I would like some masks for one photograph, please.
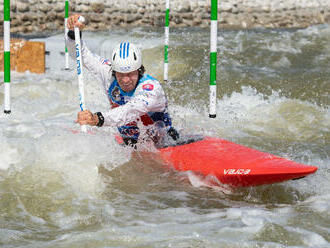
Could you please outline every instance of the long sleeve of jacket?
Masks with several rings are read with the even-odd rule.
[[[154,79],[148,79],[137,86],[134,96],[125,104],[103,113],[104,119],[104,125],[111,126],[122,126],[134,121],[139,120],[141,116],[150,112],[161,112],[165,110],[167,103],[167,99],[160,83]],[[100,80],[106,93],[114,79],[112,75],[112,68],[106,60],[95,54],[90,51],[83,40],[81,40],[83,66],[90,72]],[[76,60],[75,41],[66,36],[66,42],[69,53],[72,58]]]
[[[134,97],[133,97],[124,105],[115,108],[103,114],[105,119],[104,125],[115,126],[122,126],[131,122],[140,120],[140,117],[145,114],[155,112],[161,112],[165,110],[167,104],[167,100],[164,92],[160,84],[157,80],[147,80],[137,86]]]
[[[109,86],[112,81],[112,68],[110,64],[107,60],[91,52],[85,44],[84,40],[81,40],[81,49],[82,61],[84,68],[85,68],[91,73],[99,79],[102,84],[104,89],[107,90]],[[71,39],[66,34],[66,44],[70,55],[75,61],[76,57],[76,54],[75,41]]]

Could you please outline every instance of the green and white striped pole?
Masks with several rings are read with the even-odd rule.
[[[169,5],[169,0],[166,0],[166,4],[165,19],[165,34],[164,57],[164,81],[166,82],[168,79],[168,56],[169,38]]]
[[[211,118],[215,118],[216,116],[216,92],[217,90],[216,85],[216,81],[217,59],[217,19],[218,5],[218,1],[216,0],[211,0],[211,20],[210,41],[210,93],[209,98],[210,96],[210,104],[209,117]]]
[[[4,26],[3,24],[4,30],[4,113],[6,114],[10,114],[11,112],[10,99],[10,75],[11,71],[10,64],[10,0],[4,0]]]
[[[65,26],[64,31],[65,29],[65,36],[68,32],[67,21],[69,14],[69,1],[67,0],[65,0],[65,20],[64,22]],[[65,45],[65,69],[68,70],[69,68],[69,57],[68,50],[66,44]]]

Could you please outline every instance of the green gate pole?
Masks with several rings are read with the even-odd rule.
[[[10,100],[10,75],[11,71],[10,64],[10,0],[4,0],[4,26],[3,24],[4,30],[4,112],[5,114],[9,114],[11,113]]]
[[[65,28],[64,27],[65,35],[66,36],[68,32],[67,24],[67,21],[69,13],[69,1],[67,0],[65,0],[65,17],[64,22]],[[65,69],[68,70],[69,68],[69,57],[68,50],[66,44],[65,45]]]
[[[168,79],[168,56],[169,38],[169,5],[169,0],[166,0],[166,4],[165,19],[165,34],[164,57],[164,81],[165,83]]]
[[[211,18],[210,39],[210,91],[209,95],[210,99],[210,104],[209,117],[211,118],[215,118],[216,116],[216,99],[217,95],[216,93],[217,89],[216,82],[217,58],[217,19],[218,5],[218,1],[216,0],[211,0]]]

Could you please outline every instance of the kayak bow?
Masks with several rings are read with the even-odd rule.
[[[206,176],[212,175],[216,177],[220,183],[241,187],[252,186],[277,183],[293,179],[298,179],[304,177],[317,171],[317,167],[302,164],[267,153],[263,152],[228,141],[218,138],[206,137],[201,140],[181,145],[168,147],[159,149],[160,155],[165,164],[172,167],[176,170],[181,171],[191,171]]]

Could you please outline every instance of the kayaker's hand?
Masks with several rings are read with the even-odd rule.
[[[74,30],[74,27],[79,27],[79,30],[82,31],[84,29],[85,25],[84,23],[80,23],[78,20],[81,15],[79,14],[74,14],[70,16],[67,21],[67,26],[69,30]]]
[[[83,110],[85,111],[78,112],[77,119],[75,122],[80,124],[81,125],[85,125],[96,126],[98,124],[99,120],[97,114],[93,114],[92,112],[88,110]]]

